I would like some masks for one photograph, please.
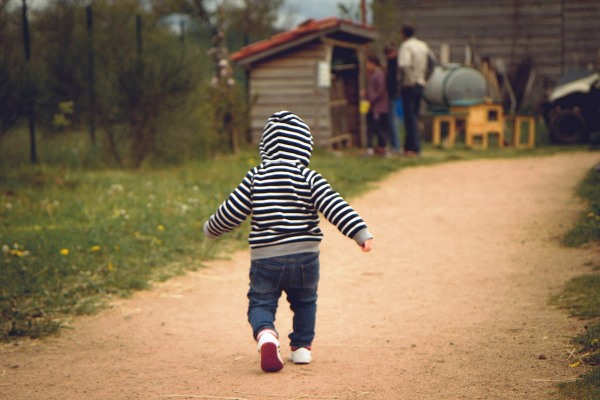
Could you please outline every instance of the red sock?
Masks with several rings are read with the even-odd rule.
[[[295,351],[300,348],[304,347],[308,349],[308,350],[312,350],[312,346],[299,346],[301,347],[292,346],[291,349],[293,351]]]

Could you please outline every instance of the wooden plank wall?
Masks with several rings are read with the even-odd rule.
[[[508,68],[509,73],[513,72],[526,57],[530,56],[538,74],[553,81],[559,78],[565,70],[584,67],[597,62],[600,45],[600,0],[451,0],[396,0],[399,26],[407,22],[412,23],[417,29],[416,36],[428,42],[435,53],[439,56],[440,45],[447,42],[450,46],[451,62],[465,63],[465,46],[471,44],[476,55],[502,59]]]
[[[272,113],[285,109],[293,112],[300,116],[310,127],[316,144],[317,142],[330,136],[329,89],[319,89],[317,85],[317,75],[318,61],[325,61],[325,46],[320,42],[315,42],[299,49],[282,54],[278,54],[276,58],[270,59],[252,66],[250,73],[250,93],[251,99],[257,99],[252,108],[252,119],[251,124],[253,141],[258,143],[267,119]]]
[[[600,69],[600,1],[596,0],[586,1],[569,1],[563,0],[564,4],[564,18],[565,22],[564,27],[564,64],[567,71],[576,67],[585,67],[589,65]]]

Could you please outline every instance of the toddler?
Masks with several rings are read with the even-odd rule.
[[[272,115],[266,123],[259,146],[261,163],[247,172],[244,178],[204,225],[204,234],[209,238],[215,238],[239,226],[247,217],[251,215],[251,229],[249,240],[251,260],[248,317],[260,353],[261,367],[266,373],[280,371],[284,365],[280,354],[279,337],[274,324],[279,297],[285,292],[293,314],[293,331],[289,335],[292,361],[297,364],[308,364],[312,361],[311,348],[315,332],[317,289],[319,278],[319,245],[323,235],[319,227],[319,212],[342,233],[355,241],[365,253],[372,250],[372,236],[365,223],[352,207],[338,194],[320,174],[308,168],[313,146],[313,142],[309,127],[296,115],[288,111],[281,111]]]

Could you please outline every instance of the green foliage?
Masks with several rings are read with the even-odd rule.
[[[26,67],[23,55],[21,7],[0,9],[0,41],[3,49],[0,56],[0,139],[27,117],[31,106],[35,112],[37,136],[62,136],[69,129],[84,128],[84,124],[98,128],[98,135],[91,135],[93,148],[99,136],[101,150],[120,166],[139,168],[145,162],[180,162],[214,150],[216,141],[220,140],[209,121],[213,111],[204,104],[215,105],[215,100],[207,97],[207,85],[214,69],[205,53],[211,44],[210,30],[197,31],[193,39],[185,41],[165,26],[151,8],[141,7],[138,0],[111,1],[100,0],[92,2],[89,27],[85,2],[48,1],[46,6],[30,10],[31,58]],[[73,109],[61,110],[61,105],[72,104]],[[179,151],[173,148],[175,143],[180,143]],[[94,159],[102,157],[95,153]],[[237,93],[241,102],[243,96]]]
[[[362,20],[361,12],[359,4],[348,2],[338,2],[337,5],[340,18],[354,21],[359,22]]]
[[[573,229],[567,233],[563,239],[564,244],[571,247],[576,247],[588,242],[600,240],[600,173],[592,169],[587,175],[583,182],[578,186],[578,194],[588,201],[588,208],[582,215]]]
[[[7,4],[2,3],[0,6],[0,47],[3,51],[0,51],[0,105],[0,139],[8,129],[14,126],[25,113],[26,109],[25,104],[28,94],[27,75],[27,71],[24,67],[25,62],[22,41],[22,23],[17,13],[11,11]]]
[[[186,72],[188,66],[185,59],[173,53],[171,57],[140,58],[124,65],[118,76],[119,98],[118,107],[123,110],[122,122],[127,124],[127,135],[130,139],[131,150],[130,155],[133,168],[139,168],[146,157],[154,151],[161,117],[180,106],[184,105],[188,94],[200,83]],[[161,51],[167,51],[164,47]]]
[[[61,2],[50,2],[48,7],[43,10],[31,11],[30,24],[32,32],[32,56],[30,62],[30,69],[35,78],[36,92],[34,98],[36,113],[36,118],[39,124],[50,130],[54,128],[65,128],[62,126],[55,126],[57,112],[62,102],[74,101],[78,106],[83,104],[83,94],[85,94],[85,63],[80,62],[86,59],[85,34],[85,18],[83,8]],[[71,113],[71,118],[79,119],[79,113]]]
[[[227,31],[235,31],[258,38],[266,38],[274,34],[273,26],[277,20],[278,16],[277,12],[284,2],[283,0],[243,0],[241,6],[235,5],[231,2],[224,2],[224,11],[228,22]]]
[[[186,270],[199,267],[202,260],[214,257],[217,244],[203,242],[202,223],[229,192],[247,167],[247,160],[236,159],[227,161],[228,167],[220,170],[211,165],[191,164],[184,168],[157,172],[124,173],[117,171],[91,172],[75,172],[47,166],[12,169],[2,185],[0,199],[0,260],[3,278],[0,282],[0,308],[2,312],[0,323],[0,336],[5,339],[16,336],[39,336],[43,332],[56,330],[65,315],[91,312],[102,305],[110,295],[128,295],[132,291],[147,288],[151,281],[162,280]],[[220,242],[217,246],[238,246],[244,234],[244,229]]]
[[[26,106],[24,101],[27,97],[26,74],[24,70],[20,67],[18,63],[7,60],[4,54],[0,53],[0,104],[3,104],[0,108],[0,139],[5,132],[16,124],[19,119],[23,116]]]
[[[575,338],[575,342],[581,345],[580,352],[587,353],[595,353],[595,356],[591,358],[594,360],[593,365],[600,365],[599,359],[600,353],[600,323],[596,323],[586,327],[586,332],[580,335]],[[600,307],[598,307],[595,314],[600,314]]]
[[[401,20],[399,13],[397,2],[394,0],[379,0],[371,2],[371,14],[373,17],[373,25],[377,27],[379,34],[376,42],[381,53],[385,45],[393,42],[397,49],[400,46],[401,40],[399,20]]]
[[[571,315],[579,318],[591,320],[586,328],[586,332],[574,338],[574,342],[578,344],[579,363],[583,362],[593,368],[574,382],[564,383],[559,385],[561,397],[567,399],[600,399],[600,324],[598,320],[600,316],[600,276],[597,272],[599,268],[597,266],[592,269],[596,272],[576,277],[567,282],[562,292],[551,299],[552,303],[568,310]],[[578,194],[589,201],[589,208],[587,213],[563,239],[564,244],[576,246],[591,241],[598,241],[600,237],[600,225],[595,217],[600,209],[600,186],[597,172],[592,170],[579,186]]]
[[[74,111],[74,101],[64,101],[59,103],[58,108],[58,112],[54,114],[53,120],[53,124],[56,128],[63,129],[68,128],[71,124],[70,117]]]
[[[600,274],[588,274],[573,278],[566,284],[561,294],[553,297],[552,302],[557,305],[568,310],[571,315],[585,319],[600,317]]]
[[[565,399],[590,400],[596,400],[600,398],[600,368],[594,368],[589,373],[585,374],[578,380],[574,382],[562,383],[559,385],[560,393]]]

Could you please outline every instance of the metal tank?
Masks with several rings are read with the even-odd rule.
[[[445,109],[455,105],[464,105],[475,104],[483,102],[487,95],[487,87],[485,79],[481,73],[475,69],[457,64],[446,64],[436,66],[424,90],[424,97],[431,109]]]

